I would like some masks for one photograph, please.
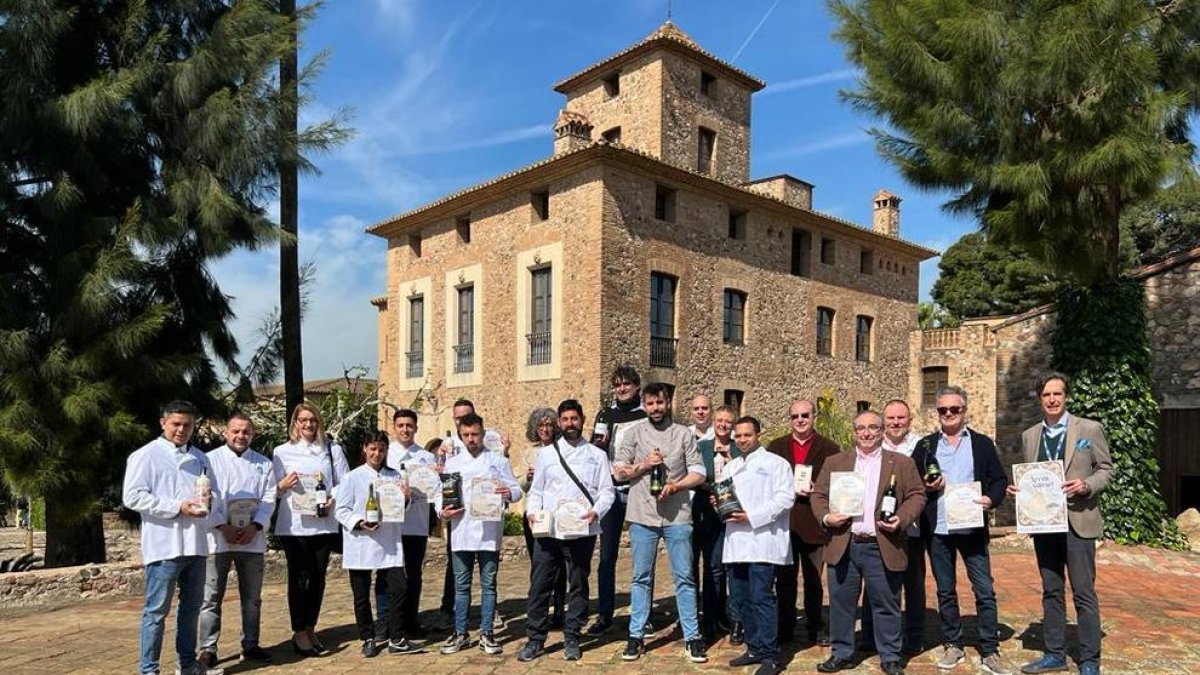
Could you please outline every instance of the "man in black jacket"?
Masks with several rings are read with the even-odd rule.
[[[937,664],[939,669],[950,671],[965,660],[964,642],[956,591],[956,556],[961,556],[975,597],[978,617],[979,641],[983,670],[994,675],[1008,675],[1013,671],[1000,654],[997,632],[998,614],[989,557],[989,537],[985,519],[982,527],[962,529],[952,526],[955,514],[948,514],[946,488],[965,483],[980,482],[982,496],[975,500],[984,511],[996,508],[1004,498],[1008,481],[991,438],[966,428],[967,393],[959,387],[948,387],[938,392],[937,408],[940,430],[920,440],[912,456],[919,470],[927,477],[932,455],[942,472],[935,479],[926,483],[927,501],[922,518],[921,532],[927,533],[931,567],[936,584],[942,636],[944,647]],[[954,504],[955,512],[963,508],[961,504]]]

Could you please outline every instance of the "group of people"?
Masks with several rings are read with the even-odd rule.
[[[291,415],[289,439],[268,458],[250,448],[255,432],[250,418],[236,413],[226,422],[224,445],[205,454],[190,444],[197,413],[188,402],[174,401],[162,410],[162,435],[129,456],[123,502],[141,514],[146,597],[141,626],[141,672],[158,673],[166,616],[178,588],[176,649],[181,673],[217,673],[222,603],[230,570],[236,568],[241,606],[241,658],[270,661],[258,640],[266,533],[272,526],[286,557],[291,646],[297,656],[318,657],[330,652],[316,633],[331,552],[339,551],[348,574],[362,655],[420,653],[427,630],[417,619],[427,541],[432,529],[445,524],[448,559],[439,626],[450,632],[438,651],[450,655],[472,645],[469,622],[475,567],[481,587],[477,647],[488,655],[504,651],[494,632],[503,521],[495,512],[523,499],[530,569],[522,663],[543,657],[550,631],[562,628],[564,659],[580,660],[584,643],[614,629],[617,555],[627,523],[631,562],[629,630],[621,659],[637,661],[654,629],[651,611],[659,543],[665,545],[686,659],[702,664],[719,632],[745,651],[729,662],[732,667],[757,666],[756,675],[782,672],[784,653],[796,641],[797,599],[802,587],[806,642],[832,649],[815,670],[828,673],[856,667],[856,652],[877,651],[884,673],[903,673],[906,660],[925,651],[926,556],[935,581],[940,628],[939,669],[952,670],[967,658],[955,585],[959,556],[975,595],[982,669],[995,675],[1013,672],[999,651],[997,608],[989,559],[988,528],[950,529],[944,495],[947,485],[980,482],[979,509],[993,509],[1018,490],[1009,482],[992,439],[967,427],[967,393],[952,386],[937,393],[938,431],[922,438],[911,431],[912,414],[904,400],[888,400],[881,413],[862,411],[853,420],[854,447],[845,452],[815,430],[816,406],[800,398],[787,408],[789,433],[763,446],[761,422],[698,394],[690,399],[691,427],[672,421],[670,387],[641,381],[636,370],[622,365],[612,374],[612,404],[599,412],[587,439],[585,410],[573,398],[532,412],[527,427],[526,469],[518,480],[509,461],[509,442],[489,428],[466,399],[454,404],[455,433],[419,445],[417,413],[401,409],[392,416],[392,434],[370,433],[361,446],[361,464],[352,471],[342,448],[324,435],[318,409],[301,403]],[[1069,576],[1079,621],[1079,668],[1084,675],[1099,673],[1100,627],[1095,588],[1095,541],[1103,532],[1098,499],[1113,473],[1106,438],[1098,423],[1067,414],[1069,380],[1051,373],[1037,387],[1044,417],[1021,436],[1026,461],[1063,461],[1070,531],[1033,536],[1043,591],[1045,655],[1021,668],[1023,674],[1067,670],[1063,581]],[[834,475],[852,474],[865,486],[862,515],[839,513],[843,500],[832,499]],[[590,572],[598,548],[597,614],[589,627]],[[821,598],[829,590],[828,623]]]

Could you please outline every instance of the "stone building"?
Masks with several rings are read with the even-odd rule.
[[[910,404],[915,408],[918,427],[927,431],[935,428],[934,391],[947,383],[961,385],[969,394],[970,425],[995,438],[1005,465],[1020,461],[1020,433],[1041,416],[1034,389],[1040,376],[1049,370],[1051,354],[1050,338],[1056,317],[1054,305],[1046,305],[1018,315],[967,320],[960,328],[914,331],[910,337],[911,368],[909,376]],[[1131,276],[1143,284],[1146,294],[1150,341],[1153,354],[1152,386],[1161,410],[1159,447],[1164,496],[1173,515],[1190,506],[1200,506],[1200,458],[1195,439],[1200,436],[1200,247],[1134,271]]]
[[[517,448],[529,409],[578,397],[591,419],[607,394],[609,374],[617,364],[633,364],[646,382],[661,381],[675,387],[677,408],[699,391],[763,417],[768,427],[781,427],[788,400],[829,391],[851,409],[907,393],[908,333],[915,328],[919,263],[934,252],[899,238],[900,198],[883,190],[874,196],[874,227],[865,227],[812,210],[813,185],[787,175],[750,180],[750,103],[764,83],[711,55],[668,21],[642,41],[556,84],[567,101],[555,124],[552,156],[376,224],[368,232],[388,240],[386,293],[373,301],[379,310],[379,375],[385,399],[401,405],[422,398],[423,435],[444,433],[450,427],[449,406],[458,397],[471,398],[489,425],[510,433]]]

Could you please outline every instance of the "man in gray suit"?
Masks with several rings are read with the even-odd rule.
[[[1022,438],[1025,462],[1063,461],[1065,470],[1064,492],[1068,501],[1069,532],[1032,535],[1043,586],[1043,625],[1045,652],[1042,657],[1022,667],[1022,673],[1034,674],[1068,670],[1066,656],[1064,566],[1070,579],[1077,616],[1080,647],[1079,675],[1098,675],[1101,643],[1101,626],[1095,586],[1095,540],[1103,535],[1103,520],[1100,511],[1100,495],[1111,479],[1113,467],[1104,430],[1096,421],[1070,415],[1066,410],[1070,380],[1064,375],[1052,372],[1039,383],[1038,392],[1044,419],[1024,432]],[[1013,496],[1019,489],[1011,484],[1007,491]]]

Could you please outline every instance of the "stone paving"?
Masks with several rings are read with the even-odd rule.
[[[497,634],[506,649],[502,656],[487,656],[474,649],[447,657],[435,653],[362,659],[355,639],[348,582],[343,571],[331,569],[320,634],[335,653],[323,659],[296,660],[286,642],[289,635],[283,584],[271,583],[264,590],[263,644],[277,657],[274,665],[252,666],[233,659],[238,626],[237,597],[227,599],[223,662],[229,673],[358,673],[419,671],[427,675],[544,672],[582,672],[675,673],[730,670],[726,662],[740,651],[721,641],[710,650],[710,662],[699,666],[685,660],[677,627],[668,624],[651,642],[647,656],[631,665],[620,660],[625,634],[615,629],[598,642],[585,643],[583,660],[574,664],[562,660],[559,633],[551,632],[551,653],[529,665],[517,662],[514,655],[523,641],[523,617],[528,568],[523,560],[501,565],[500,609],[508,625]],[[1200,555],[1106,545],[1098,552],[1098,584],[1105,635],[1103,665],[1105,673],[1200,673]],[[52,611],[0,610],[0,675],[28,673],[136,673],[140,598],[122,598],[81,604]],[[1002,651],[1016,667],[1037,655],[1040,639],[1040,586],[1032,553],[1011,545],[993,547],[993,562],[1001,619]],[[787,664],[789,672],[815,672],[815,664],[828,656],[825,649],[801,645]],[[655,614],[659,622],[673,612],[665,557],[660,559]],[[959,590],[969,640],[974,630],[974,609],[967,582],[960,569]],[[429,571],[422,607],[436,607],[441,585],[441,572]],[[933,648],[909,663],[908,673],[937,674]],[[926,643],[936,644],[936,616],[931,578]],[[630,565],[626,554],[619,569],[619,604],[625,604]],[[164,644],[164,673],[174,669],[172,621]],[[979,672],[979,654],[969,648],[969,660],[954,671],[961,673]],[[866,658],[853,673],[880,673],[876,657]],[[434,652],[442,635],[434,635],[429,644]],[[422,616],[427,623],[435,618],[429,611]]]

